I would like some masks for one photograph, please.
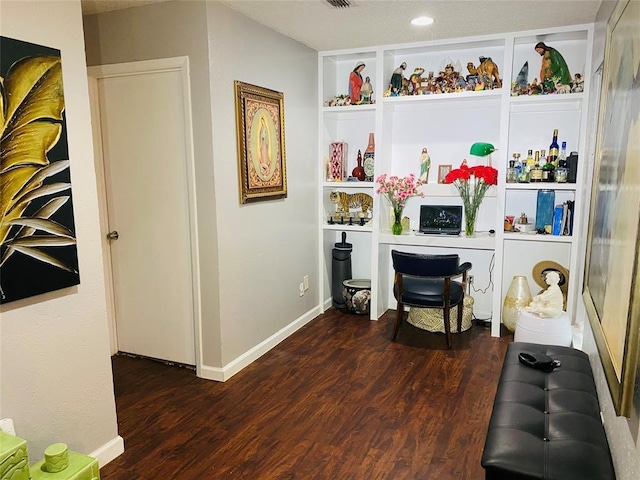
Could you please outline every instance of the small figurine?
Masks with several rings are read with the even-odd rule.
[[[570,85],[566,84],[563,84],[559,83],[558,77],[554,77],[553,79],[555,91],[558,94],[563,94],[570,93],[571,89]]]
[[[370,78],[371,77],[367,76],[361,88],[360,93],[360,104],[368,104],[372,103],[373,88],[370,82]]]
[[[422,84],[423,80],[422,75],[425,70],[421,67],[416,67],[411,75],[409,79],[410,85],[412,88],[412,94],[417,95],[421,94],[422,90]]]
[[[541,94],[542,92],[542,88],[538,83],[537,78],[534,78],[532,83],[529,86],[529,95],[534,95]]]
[[[360,207],[362,213],[362,217],[367,217],[373,206],[373,199],[370,195],[363,193],[350,194],[342,191],[331,191],[329,197],[331,202],[337,204],[337,208],[338,212],[343,212],[347,214],[350,212],[349,207]]]
[[[467,69],[469,73],[466,77],[467,82],[469,82],[472,77],[477,78],[478,73],[476,68],[473,63],[474,62],[468,62],[467,65]]]
[[[524,92],[525,93],[527,92],[527,88],[528,72],[529,68],[528,65],[528,61],[525,61],[516,78],[512,91],[519,94]]]
[[[424,183],[428,183],[429,168],[430,170],[431,160],[426,147],[421,150],[422,152],[420,158],[420,178]]]
[[[579,72],[574,75],[574,80],[571,87],[571,93],[580,93],[584,91],[584,79],[583,81],[582,76]]]
[[[358,62],[353,70],[350,74],[349,79],[349,96],[351,104],[356,104],[360,103],[360,97],[363,81],[361,73],[365,66],[364,62]]]
[[[399,94],[403,89],[403,84],[408,81],[404,76],[404,70],[406,70],[407,66],[406,62],[403,62],[400,66],[393,71],[390,82],[391,90],[393,95],[394,93]]]
[[[477,70],[477,75],[482,78],[486,86],[490,89],[497,88],[501,87],[501,80],[499,74],[498,66],[492,61],[491,57],[480,56],[479,59],[480,63],[476,70]]]
[[[558,285],[560,280],[559,272],[553,271],[549,271],[545,277],[545,281],[549,286],[547,290],[534,297],[530,305],[524,308],[524,310],[535,314],[542,318],[556,318],[561,316],[563,312],[563,305],[564,301],[562,293]]]
[[[542,58],[540,74],[540,84],[555,77],[559,78],[559,83],[563,85],[569,85],[571,81],[571,76],[569,72],[569,69],[562,55],[554,48],[546,46],[544,42],[538,42],[534,47],[536,51]]]

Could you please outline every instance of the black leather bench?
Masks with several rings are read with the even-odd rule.
[[[601,420],[598,398],[589,359],[585,353],[572,348],[525,343],[519,342],[508,346],[498,386],[481,462],[488,480],[615,480],[615,474],[605,433]],[[519,352],[548,355],[562,364],[548,374],[521,364],[518,359]]]

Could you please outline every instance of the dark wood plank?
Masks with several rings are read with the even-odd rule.
[[[224,384],[197,378],[192,370],[122,355],[113,356],[113,363],[119,431],[125,441],[125,453],[101,469],[101,480],[164,479],[194,480],[226,478],[251,479],[479,480],[485,477],[479,461],[502,362],[511,334],[492,339],[489,328],[474,326],[467,332],[453,335],[453,349],[448,350],[443,335],[424,332],[403,322],[396,342],[390,342],[395,316],[391,310],[378,322],[332,310],[314,320]]]

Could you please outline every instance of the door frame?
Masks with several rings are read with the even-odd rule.
[[[109,230],[106,191],[106,180],[103,150],[101,117],[98,84],[100,79],[175,71],[181,72],[182,86],[186,167],[188,204],[192,289],[192,316],[194,323],[194,356],[196,365],[196,375],[200,376],[203,360],[201,341],[202,327],[197,216],[195,163],[193,141],[191,98],[190,85],[189,60],[187,56],[162,59],[93,66],[87,68],[89,93],[91,112],[94,153],[103,258],[108,324],[111,353],[115,354],[118,350],[116,330],[115,307],[115,299],[113,289],[113,274],[110,247],[106,236]]]

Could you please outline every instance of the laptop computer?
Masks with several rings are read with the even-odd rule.
[[[421,205],[420,210],[420,222],[419,229],[417,233],[427,235],[459,235],[461,231],[462,219],[462,206],[456,205]]]

